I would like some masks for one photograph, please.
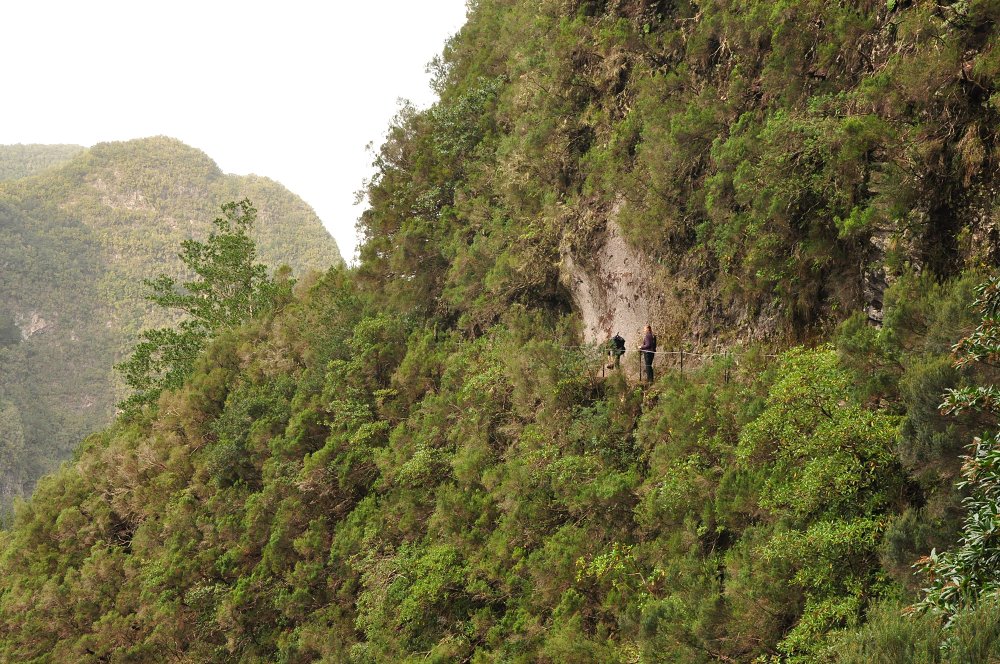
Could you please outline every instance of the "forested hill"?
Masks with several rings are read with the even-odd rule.
[[[0,145],[0,181],[22,178],[65,163],[85,148],[75,145],[61,145],[19,144],[15,145]]]
[[[996,478],[1000,454],[987,448],[965,467],[970,484],[956,489],[967,444],[996,431],[996,394],[973,389],[997,382],[998,284],[976,290],[997,268],[999,4],[990,0],[939,2],[480,0],[433,68],[440,101],[429,110],[401,109],[376,159],[358,267],[302,283],[266,315],[214,339],[183,386],[83,442],[75,461],[44,480],[0,540],[0,657],[27,661],[540,662],[979,662],[1000,658],[1000,614],[987,591],[997,587],[996,504],[966,524],[962,519],[995,488],[961,502],[981,478]],[[585,342],[646,318],[654,324],[663,350],[684,348],[701,359],[683,370],[660,358],[652,386],[611,370]],[[916,562],[950,571],[934,579],[914,569]],[[965,337],[966,360],[956,366],[951,348]],[[970,408],[977,394],[988,394],[985,411]],[[961,544],[963,557],[931,556]],[[634,348],[638,329],[620,329]],[[954,412],[939,409],[949,389]]]
[[[148,306],[142,281],[163,272],[178,274],[182,266],[177,256],[182,240],[206,235],[222,203],[247,197],[259,208],[257,238],[263,260],[272,267],[288,264],[299,274],[343,264],[336,245],[310,207],[278,183],[263,177],[225,175],[205,153],[168,138],[161,137],[117,143],[105,143],[86,149],[70,146],[7,146],[0,149],[0,166],[5,174],[36,174],[0,182],[0,328],[8,332],[0,342],[0,457],[0,507],[9,506],[11,496],[30,488],[41,472],[54,469],[59,461],[68,458],[83,436],[110,423],[114,404],[124,396],[110,368],[135,341],[138,330],[173,320]]]
[[[116,287],[138,292],[142,285],[135,283],[136,276],[154,273],[159,266],[180,265],[174,259],[180,242],[208,228],[223,202],[248,197],[259,208],[260,218],[256,230],[261,256],[269,265],[289,264],[297,273],[313,269],[323,270],[343,262],[336,245],[312,209],[304,201],[277,182],[261,176],[225,175],[207,154],[169,137],[156,137],[123,142],[103,143],[81,152],[62,165],[37,176],[0,184],[0,196],[27,209],[44,211],[39,216],[61,210],[90,229],[110,254],[109,268],[122,277]]]

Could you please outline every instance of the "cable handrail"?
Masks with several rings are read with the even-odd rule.
[[[706,360],[723,357],[734,360],[725,367],[725,381],[729,381],[732,367],[740,365],[738,354],[729,349],[719,352],[701,352],[677,347],[667,350],[659,350],[651,351],[638,348],[615,349],[609,345],[610,340],[581,345],[556,344],[556,348],[584,353],[591,355],[593,359],[601,358],[601,373],[602,377],[606,375],[606,369],[622,370],[621,358],[627,355],[635,354],[639,355],[639,378],[642,382],[645,368],[641,355],[645,353],[655,356],[675,356],[679,358],[679,363],[673,366],[684,373],[685,369],[685,358],[697,358],[699,366]],[[755,356],[771,359],[779,358],[780,354],[764,353]],[[608,358],[612,359],[612,364],[605,365],[604,360]]]
[[[681,355],[705,358],[724,357],[735,356],[733,352],[728,350],[723,352],[707,353],[681,349],[677,350],[660,350],[652,351],[635,348],[619,351],[623,354],[640,353],[647,353],[655,355]],[[589,350],[604,354],[612,355],[615,351],[606,347],[604,343],[599,344],[577,345],[564,345],[559,347],[568,350]],[[781,356],[778,354],[762,354],[758,357],[777,358]]]
[[[685,373],[685,358],[691,358],[690,368],[694,369],[694,365],[702,365],[706,361],[724,357],[732,360],[725,368],[725,378],[728,383],[732,366],[741,364],[731,349],[719,352],[702,352],[674,347],[669,349],[652,351],[639,348],[628,348],[621,350],[609,346],[607,342],[603,342],[579,346],[560,346],[566,349],[587,351],[596,357],[609,358],[613,362],[606,365],[601,359],[601,375],[605,377],[607,369],[622,370],[622,358],[628,355],[637,354],[639,361],[639,378],[642,382],[646,370],[642,355],[647,354],[652,355],[655,361],[656,356],[675,357],[680,361],[671,368],[678,368],[681,373]],[[770,359],[779,358],[779,354],[765,353],[757,356]]]

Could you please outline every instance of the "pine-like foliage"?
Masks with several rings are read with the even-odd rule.
[[[75,461],[44,480],[0,537],[0,658],[14,661],[343,662],[670,662],[989,661],[1000,656],[1000,625],[990,604],[957,617],[947,653],[934,616],[903,617],[899,609],[921,596],[913,561],[958,542],[964,509],[955,484],[966,442],[991,424],[977,410],[944,417],[940,394],[994,382],[984,362],[954,367],[950,349],[977,327],[969,306],[997,253],[995,188],[1000,5],[990,0],[935,2],[480,0],[433,68],[440,101],[428,111],[403,106],[376,158],[358,268],[299,283],[290,302],[214,337],[180,386],[84,442]],[[619,371],[602,377],[599,354],[584,346],[562,268],[595,260],[611,221],[649,265],[662,347],[732,342],[729,356],[659,370],[656,383],[643,390]]]
[[[102,143],[88,149],[75,146],[0,146],[0,409],[10,414],[11,434],[24,442],[0,469],[0,512],[7,512],[15,495],[28,495],[36,479],[71,457],[81,438],[111,422],[116,404],[130,394],[112,369],[139,340],[140,331],[178,325],[177,312],[145,301],[144,280],[162,272],[180,281],[190,276],[176,254],[183,240],[206,238],[221,204],[249,197],[260,210],[252,235],[262,262],[274,268],[287,263],[298,275],[342,262],[336,246],[310,207],[278,183],[262,177],[227,175],[205,154],[171,138],[155,137],[124,142]],[[190,359],[191,349],[180,352]]]

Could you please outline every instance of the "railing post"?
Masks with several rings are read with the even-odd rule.
[[[684,350],[682,345],[680,348],[680,371],[683,376],[684,370]]]

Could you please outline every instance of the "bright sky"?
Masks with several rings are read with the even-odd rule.
[[[354,194],[371,172],[372,155],[364,150],[369,141],[378,145],[402,97],[426,108],[434,100],[425,66],[465,21],[465,0],[375,0],[327,2],[316,0],[182,0],[145,2],[133,0],[26,0],[4,2],[0,61],[5,63],[3,81],[4,102],[0,107],[0,143],[70,143],[89,146],[99,142],[162,135],[172,136],[206,152],[227,173],[263,175],[279,181],[310,204],[333,234],[345,258],[351,261],[356,245],[355,221],[363,208],[354,205]]]

